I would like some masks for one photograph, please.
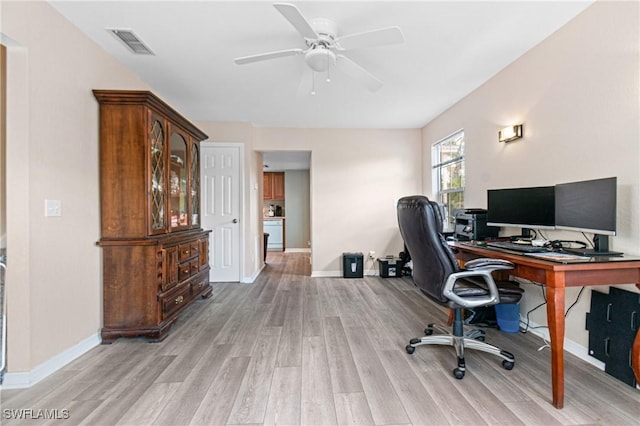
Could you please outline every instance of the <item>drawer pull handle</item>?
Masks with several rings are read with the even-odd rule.
[[[177,305],[183,302],[184,300],[183,296],[180,296],[175,299],[175,304]]]
[[[185,255],[189,255],[189,250],[184,250],[183,253]]]

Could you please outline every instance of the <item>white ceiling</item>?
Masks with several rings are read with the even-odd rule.
[[[338,22],[340,36],[395,25],[401,27],[406,43],[351,51],[347,55],[385,83],[379,91],[371,93],[342,74],[334,75],[331,83],[319,83],[316,96],[297,93],[305,61],[300,55],[244,65],[235,65],[233,58],[277,50],[306,47],[302,38],[269,1],[51,1],[52,6],[109,53],[147,82],[155,92],[191,120],[240,121],[271,127],[366,128],[420,128],[584,10],[592,1],[559,1],[294,1],[306,19],[322,17]],[[105,28],[131,28],[156,55],[134,55]]]

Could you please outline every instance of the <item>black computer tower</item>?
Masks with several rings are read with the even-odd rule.
[[[498,237],[499,227],[489,226],[487,224],[487,211],[484,209],[463,209],[455,212],[454,216],[455,220],[454,238],[460,241],[467,241],[474,240],[479,241]]]

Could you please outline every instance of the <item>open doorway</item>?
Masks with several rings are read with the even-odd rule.
[[[311,151],[267,151],[262,153],[264,178],[262,216],[264,232],[270,233],[267,246],[266,261],[268,264],[270,252],[289,253],[311,253]]]

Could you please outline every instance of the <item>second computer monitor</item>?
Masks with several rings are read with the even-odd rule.
[[[487,191],[487,224],[493,226],[516,227],[526,229],[555,229],[555,191],[554,186],[538,187],[513,188],[505,189],[491,189]]]

